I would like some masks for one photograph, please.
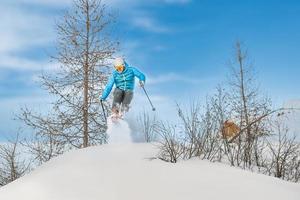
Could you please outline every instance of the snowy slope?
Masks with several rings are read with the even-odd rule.
[[[151,158],[156,155],[157,150],[153,144],[113,144],[96,147],[92,147],[67,153],[50,161],[37,169],[30,174],[4,187],[0,188],[0,200],[101,200],[172,200],[197,200],[201,199],[210,200],[268,200],[300,200],[300,184],[295,184],[282,181],[278,179],[245,171],[224,165],[211,163],[199,160],[184,161],[176,164],[166,163],[160,160]]]

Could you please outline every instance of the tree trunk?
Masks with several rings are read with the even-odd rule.
[[[246,140],[247,144],[246,146],[244,156],[245,154],[245,164],[249,164],[250,167],[251,163],[251,129],[249,125],[249,121],[247,103],[247,98],[245,94],[244,71],[243,61],[244,61],[243,55],[241,51],[240,43],[238,41],[237,46],[238,54],[238,58],[240,70],[240,77],[241,85],[240,85],[243,107],[243,112],[245,121],[246,131]]]
[[[87,0],[86,5],[86,15],[87,19],[86,24],[86,44],[85,55],[84,74],[84,100],[83,105],[83,126],[84,130],[83,146],[84,148],[88,146],[88,114],[89,116],[88,109],[89,105],[88,104],[88,92],[89,78],[88,80],[89,74],[88,75],[89,69],[89,37],[90,27],[89,8],[89,3]]]

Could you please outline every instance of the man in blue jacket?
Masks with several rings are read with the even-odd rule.
[[[133,93],[135,82],[135,78],[136,76],[139,80],[140,86],[143,87],[145,82],[145,75],[135,68],[130,66],[125,62],[123,58],[116,58],[114,61],[114,67],[115,69],[112,74],[102,94],[101,99],[103,102],[108,97],[114,85],[116,86],[116,87],[113,93],[114,97],[113,99],[112,110],[116,115],[117,113],[118,115],[120,106],[122,107],[121,112],[125,111],[127,112],[129,108],[129,104],[130,104],[133,97]]]

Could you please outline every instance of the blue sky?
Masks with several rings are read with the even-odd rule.
[[[194,98],[203,100],[207,95],[212,94],[217,84],[225,82],[229,71],[226,64],[233,55],[233,45],[236,39],[243,41],[247,47],[258,73],[258,80],[262,91],[272,98],[275,106],[281,106],[289,102],[300,105],[300,55],[300,2],[295,0],[288,0],[284,1],[272,0],[183,0],[104,0],[109,8],[116,14],[118,22],[114,34],[121,42],[120,53],[126,57],[129,63],[139,68],[146,73],[148,80],[147,87],[157,107],[164,113],[173,112],[174,100],[185,103]],[[13,113],[17,113],[21,106],[27,105],[43,112],[51,100],[47,93],[39,88],[37,78],[41,71],[53,70],[58,64],[49,62],[49,55],[54,53],[53,43],[55,39],[54,22],[70,5],[71,0],[2,0],[0,7],[1,28],[0,33],[0,134],[9,134],[18,130],[19,123],[12,120]],[[133,105],[137,107],[147,103],[141,91],[137,89],[135,101]]]

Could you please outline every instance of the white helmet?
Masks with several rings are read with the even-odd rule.
[[[123,58],[122,57],[118,57],[116,58],[115,58],[114,62],[114,66],[124,66],[125,64],[125,62]]]

